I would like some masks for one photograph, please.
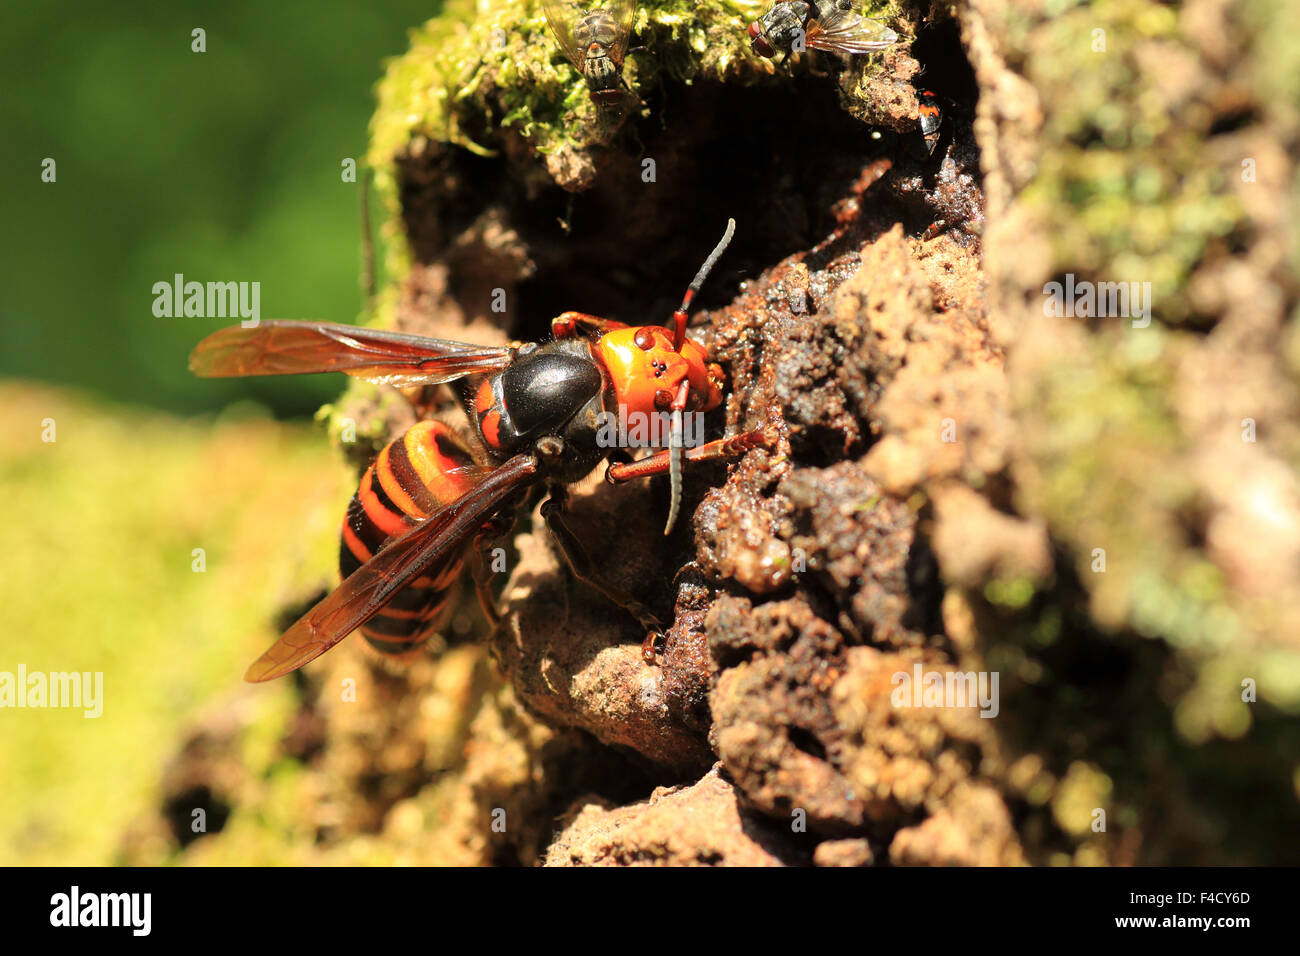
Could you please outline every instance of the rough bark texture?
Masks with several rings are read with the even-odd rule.
[[[532,7],[494,0],[472,21],[458,3],[420,30],[381,84],[371,159],[391,212],[391,271],[378,322],[480,343],[543,337],[553,314],[572,308],[638,323],[663,321],[730,215],[739,233],[703,296],[694,332],[729,373],[729,400],[709,421],[713,436],[773,423],[780,447],[688,473],[683,521],[663,540],[664,486],[577,488],[571,517],[603,571],[673,623],[656,667],[641,663],[636,623],[565,574],[534,513],[513,541],[500,628],[477,644],[468,611],[452,644],[403,672],[369,658],[352,640],[312,669],[269,757],[239,756],[250,727],[226,714],[196,733],[165,778],[169,813],[141,825],[159,841],[128,840],[129,857],[180,838],[195,861],[279,858],[450,863],[971,864],[1293,863],[1300,829],[1300,534],[1296,245],[1285,220],[1295,176],[1297,47],[1261,4],[1195,0],[1178,9],[1142,0],[1083,5],[987,1],[882,8],[912,41],[849,65],[806,57],[776,72],[744,49],[745,10],[724,2],[645,5],[626,73],[636,94],[620,117],[597,114]],[[1043,285],[1070,273],[1078,280],[1151,282],[1152,319],[1046,316]],[[921,670],[999,675],[995,718],[967,706],[900,706],[897,681]],[[357,387],[332,410],[381,443],[411,421],[410,408]],[[190,842],[180,831],[196,792],[232,810],[222,833]],[[928,157],[916,129],[918,84],[940,93],[947,113],[938,149]]]

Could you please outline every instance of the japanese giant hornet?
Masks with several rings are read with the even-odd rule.
[[[614,483],[668,473],[672,500],[665,535],[679,514],[682,463],[736,457],[774,440],[767,428],[683,449],[683,413],[710,411],[722,402],[723,370],[707,360],[706,350],[686,336],[687,309],[734,233],[733,219],[720,242],[702,265],[673,316],[672,327],[633,326],[571,311],[554,318],[550,342],[491,347],[321,322],[275,321],[217,331],[197,344],[189,365],[198,376],[217,377],[339,372],[398,387],[456,383],[479,453],[442,422],[422,421],[383,448],[363,476],[346,512],[340,551],[341,585],[301,617],[246,671],[245,680],[256,682],[282,676],[308,663],[358,629],[376,651],[405,657],[440,628],[454,609],[455,589],[472,545],[477,592],[490,622],[497,619],[483,556],[492,540],[510,531],[515,508],[532,489],[549,493],[541,511],[572,572],[632,614],[648,630],[642,657],[653,662],[654,639],[665,630],[644,603],[598,578],[582,545],[563,520],[566,488],[621,452],[598,440],[602,412],[671,416],[669,447],[634,461],[609,461],[605,478]]]
[[[802,43],[802,47],[849,55],[868,53],[886,48],[898,40],[898,34],[888,27],[857,12],[853,0],[780,0],[761,17],[749,25],[748,33],[753,51],[771,59],[779,49],[789,56]]]
[[[587,11],[572,0],[543,0],[543,11],[547,22],[562,50],[586,80],[591,98],[597,105],[610,106],[617,104],[623,95],[622,69],[636,8],[636,0],[608,0],[602,5]]]

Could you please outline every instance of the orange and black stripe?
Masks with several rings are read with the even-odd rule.
[[[918,94],[919,123],[923,138],[928,152],[932,155],[938,142],[941,130],[942,114],[938,98],[935,93],[929,90],[921,90]]]
[[[342,576],[347,578],[394,536],[400,534],[431,513],[454,502],[475,484],[475,473],[455,471],[475,464],[472,457],[449,427],[437,421],[420,422],[384,448],[363,475],[358,489],[349,503],[342,531],[339,565]],[[383,610],[359,629],[370,645],[384,654],[401,655],[413,650],[445,624],[454,609],[463,562],[462,553],[452,553],[429,568],[388,603]]]
[[[499,380],[499,375],[483,378],[473,389],[471,407],[483,442],[494,451],[499,451],[502,447],[501,429],[504,405],[499,396],[496,385]]]

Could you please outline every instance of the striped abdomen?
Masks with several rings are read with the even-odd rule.
[[[451,504],[475,484],[473,472],[455,473],[453,469],[467,468],[475,462],[450,427],[435,421],[424,421],[387,445],[363,475],[358,490],[349,504],[342,531],[340,571],[346,579],[391,537],[402,533],[434,511]],[[370,645],[384,654],[401,655],[413,650],[444,625],[455,608],[464,552],[453,552],[424,570],[419,578],[398,594],[380,612],[358,630]]]

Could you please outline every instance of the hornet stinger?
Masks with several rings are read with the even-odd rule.
[[[734,233],[734,219],[691,283],[669,326],[631,326],[574,311],[553,318],[550,342],[492,347],[313,321],[268,321],[253,328],[229,327],[207,337],[194,349],[189,366],[198,376],[219,377],[339,372],[399,388],[454,382],[473,431],[468,442],[441,421],[423,420],[384,447],[363,475],[343,521],[340,555],[341,585],[301,617],[247,671],[244,679],[256,682],[283,676],[311,661],[358,629],[373,649],[394,657],[407,657],[443,625],[454,610],[462,569],[470,559],[477,592],[490,622],[498,620],[485,558],[491,542],[511,530],[516,509],[532,492],[548,495],[541,512],[574,574],[633,615],[647,632],[641,650],[647,663],[654,661],[654,641],[665,629],[641,600],[601,579],[580,541],[563,519],[567,489],[607,459],[606,479],[614,483],[668,473],[672,493],[665,535],[678,519],[683,463],[733,458],[777,440],[772,426],[684,449],[683,414],[713,410],[722,402],[723,372],[687,334],[687,309]],[[668,447],[637,460],[597,439],[602,419],[614,414],[671,417]]]

